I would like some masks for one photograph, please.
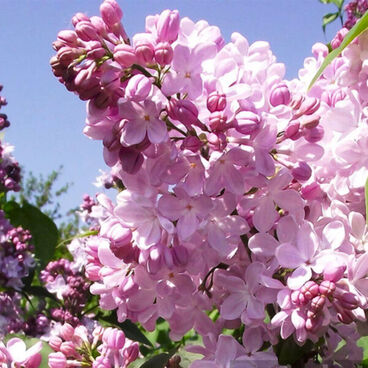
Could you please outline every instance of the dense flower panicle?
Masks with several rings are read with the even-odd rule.
[[[367,113],[368,99],[366,62],[367,34],[363,34],[329,65],[311,90],[306,92],[310,81],[329,52],[325,45],[315,44],[296,80],[284,80],[285,67],[277,62],[267,42],[259,41],[251,44],[240,34],[234,32],[226,44],[219,29],[203,21],[195,23],[175,11],[165,10],[161,14],[147,17],[145,31],[132,37],[130,42],[121,23],[122,13],[115,0],[106,0],[101,6],[101,18],[79,14],[72,19],[76,31],[61,31],[54,46],[58,54],[50,60],[54,73],[66,87],[88,103],[85,135],[103,143],[105,163],[111,168],[111,177],[121,190],[115,203],[102,194],[95,201],[86,196],[82,209],[100,233],[71,245],[80,268],[91,281],[91,293],[99,296],[101,309],[116,310],[119,322],[129,319],[152,331],[159,317],[169,321],[172,339],[179,339],[192,328],[202,335],[205,346],[192,348],[204,355],[203,360],[193,363],[192,367],[264,366],[265,362],[278,365],[273,349],[261,350],[265,342],[272,344],[292,336],[300,346],[308,340],[325,342],[326,348],[320,354],[324,362],[335,360],[332,348],[348,330],[355,337],[357,323],[364,320],[368,304],[364,183],[368,176]],[[228,326],[245,326],[241,344],[221,331]],[[112,349],[123,344],[123,338],[116,332],[101,340]],[[52,356],[54,366],[65,366],[68,358],[59,351]],[[215,307],[220,317],[214,323],[206,313]],[[332,46],[337,48],[346,33],[343,29],[335,38]],[[108,367],[110,356],[102,356],[94,364]],[[54,275],[49,286],[60,282],[69,287],[61,275]],[[360,351],[352,341],[350,357],[357,357]],[[79,243],[83,252],[76,252]]]

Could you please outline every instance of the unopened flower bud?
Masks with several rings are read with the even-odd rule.
[[[89,20],[87,21],[83,21],[79,22],[76,26],[76,32],[79,38],[83,40],[84,41],[95,41],[99,40],[99,36],[95,28]]]
[[[69,357],[75,357],[77,354],[74,344],[70,341],[66,341],[62,343],[59,350],[66,356]]]
[[[104,331],[102,339],[109,349],[115,350],[119,350],[123,348],[125,343],[125,337],[124,332],[115,328],[108,328]]]
[[[114,52],[114,58],[118,63],[124,67],[129,67],[133,64],[137,62],[137,58],[134,51],[133,47],[129,45],[125,44],[120,44],[115,47]]]
[[[303,293],[306,298],[307,299],[309,300],[313,298],[317,295],[318,295],[318,284],[317,284],[313,281],[308,281],[300,288],[300,292]]]
[[[123,171],[124,171],[130,174],[134,174],[138,172],[142,165],[144,161],[144,158],[141,152],[131,147],[121,147],[120,151],[119,152],[119,159],[122,166]]]
[[[48,343],[53,350],[55,351],[59,351],[62,343],[63,342],[61,338],[57,336],[51,336],[48,342]]]
[[[65,323],[61,328],[60,332],[60,336],[65,340],[67,341],[72,339],[74,335],[74,329],[69,323]]]
[[[172,10],[164,10],[159,16],[157,23],[157,35],[159,41],[164,41],[172,43],[177,39],[179,30],[180,22],[179,12],[176,10],[170,11]]]
[[[210,127],[212,131],[221,131],[225,130],[227,126],[226,124],[227,120],[227,116],[221,111],[212,112],[209,118],[209,127]]]
[[[126,96],[129,100],[136,101],[142,101],[146,99],[149,94],[151,90],[152,85],[152,81],[148,78],[145,76],[141,74],[136,74],[138,75],[135,75],[129,80],[127,85],[125,89],[125,98]]]
[[[29,357],[24,364],[26,365],[23,365],[27,368],[38,368],[40,365],[42,361],[42,354],[41,356],[40,352]]]
[[[76,27],[77,24],[82,21],[89,21],[89,17],[88,16],[84,14],[79,12],[80,13],[77,13],[73,16],[72,21],[73,26]]]
[[[359,298],[354,294],[350,292],[345,292],[338,298],[342,307],[345,309],[351,310],[355,309],[359,307]]]
[[[105,0],[100,6],[100,12],[103,20],[107,25],[111,27],[115,24],[120,22],[123,16],[123,12],[118,4],[115,0]]]
[[[78,38],[76,32],[69,30],[63,30],[59,32],[57,36],[57,39],[64,43],[66,45],[72,47],[77,47],[78,45]]]
[[[138,358],[139,352],[139,345],[136,341],[129,346],[124,349],[123,354],[124,357],[126,361],[125,360],[125,364],[129,365],[129,363],[134,361]]]
[[[150,43],[148,39],[140,38],[135,44],[135,54],[137,58],[138,63],[141,64],[145,65],[150,64],[153,62],[154,54],[155,56],[155,51],[154,47],[151,42]]]
[[[243,134],[250,134],[254,132],[258,127],[260,122],[260,118],[256,113],[249,111],[241,111],[236,115],[235,122],[235,129],[239,132]]]
[[[345,37],[346,35],[349,31],[348,29],[344,27],[345,28],[340,29],[332,40],[330,44],[331,44],[331,47],[333,50],[339,47],[341,43]]]
[[[190,129],[192,125],[196,123],[198,119],[198,111],[195,105],[191,101],[187,100],[177,100],[172,98],[169,103],[168,110],[168,114],[170,118],[180,121],[183,124],[189,129]]]
[[[315,143],[319,141],[323,138],[324,134],[324,130],[322,126],[320,125],[319,125],[314,128],[310,129],[304,129],[303,132],[304,137],[307,141],[311,143]]]
[[[337,316],[340,321],[341,322],[345,324],[349,324],[354,321],[354,316],[352,312],[348,310],[341,309],[337,315]]]
[[[168,65],[172,62],[173,58],[173,50],[171,46],[168,42],[159,42],[155,47],[155,59],[158,64],[163,67],[163,66]]]
[[[207,107],[210,112],[221,111],[225,109],[226,105],[226,96],[223,94],[218,93],[220,92],[215,91],[210,94],[207,99]]]
[[[299,108],[294,117],[299,117],[305,115],[311,115],[315,113],[319,108],[320,107],[320,103],[319,99],[312,97],[306,97]]]
[[[310,178],[312,173],[312,169],[310,167],[307,163],[303,161],[299,161],[293,168],[291,171],[292,174],[294,178],[295,179],[299,181],[306,181]]]
[[[347,96],[345,91],[340,88],[334,91],[333,91],[330,97],[330,102],[331,106],[336,106],[336,104],[340,101],[344,100],[346,97]]]
[[[335,283],[330,281],[325,280],[324,282],[323,280],[319,286],[319,292],[323,295],[328,296],[332,294],[335,291],[336,287]]]
[[[67,359],[64,354],[60,352],[55,352],[57,353],[53,353],[49,354],[48,359],[48,364],[50,368],[63,368],[67,367]]]
[[[299,121],[294,121],[290,123],[285,130],[284,135],[285,138],[289,138],[293,140],[299,138],[301,134],[300,133],[300,125]]]
[[[291,98],[289,89],[286,83],[282,82],[275,85],[271,88],[270,99],[269,97],[270,103],[271,105],[275,107],[281,105],[286,105],[290,102],[290,98]]]
[[[187,136],[182,142],[182,146],[181,144],[180,149],[185,150],[183,149],[188,149],[194,153],[199,151],[199,150],[202,146],[203,145],[201,141],[198,137],[194,136]]]
[[[323,295],[318,295],[313,298],[311,302],[310,307],[312,311],[317,312],[323,308],[325,304],[326,300],[326,297]],[[317,287],[318,289],[318,286]]]

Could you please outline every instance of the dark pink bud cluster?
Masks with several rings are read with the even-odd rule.
[[[0,244],[0,285],[20,289],[23,285],[22,278],[27,277],[31,269],[35,267],[36,263],[33,254],[33,247],[30,243],[31,237],[29,230],[25,230],[21,227],[17,228],[10,228],[5,235],[3,240]]]
[[[366,0],[352,0],[345,6],[344,11],[345,9],[346,18],[347,18],[343,26],[349,30],[355,25],[355,24],[364,14],[368,9],[368,1]]]
[[[65,310],[72,312],[75,316],[82,311],[86,303],[88,296],[89,283],[85,279],[83,275],[73,269],[70,261],[65,259],[59,259],[59,260],[51,262],[47,265],[45,269],[41,271],[40,278],[50,292],[55,294],[63,300]]]

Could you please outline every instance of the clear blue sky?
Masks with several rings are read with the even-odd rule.
[[[100,168],[107,170],[102,158],[102,143],[88,140],[82,133],[85,116],[85,104],[61,85],[52,74],[49,65],[49,59],[54,53],[51,46],[59,30],[72,28],[70,19],[77,11],[84,12],[89,16],[98,15],[100,0],[1,0],[0,44],[1,48],[0,69],[0,83],[4,85],[3,95],[8,99],[8,105],[2,111],[8,115],[12,125],[6,132],[5,140],[15,146],[15,157],[29,171],[46,174],[61,165],[65,167],[60,183],[73,182],[73,186],[63,200],[62,207],[65,211],[79,204],[84,193],[94,194],[97,190],[92,184]],[[270,42],[272,49],[278,60],[286,64],[288,78],[296,77],[305,57],[310,55],[311,46],[318,41],[330,41],[339,24],[328,27],[326,39],[321,29],[321,19],[323,15],[335,9],[333,5],[323,5],[317,0],[128,0],[118,1],[124,12],[123,22],[129,35],[144,31],[145,15],[158,13],[167,8],[179,10],[182,17],[187,16],[196,21],[204,18],[211,24],[219,26],[227,41],[233,31],[241,32],[249,41],[264,40]]]

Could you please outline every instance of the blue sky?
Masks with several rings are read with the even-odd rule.
[[[45,175],[61,165],[65,166],[60,183],[73,182],[74,184],[61,203],[64,211],[79,204],[84,193],[94,194],[97,190],[92,184],[100,168],[107,170],[102,158],[102,143],[87,139],[82,133],[85,116],[85,103],[64,88],[54,77],[49,66],[49,60],[54,53],[51,46],[59,30],[72,28],[70,18],[77,12],[83,12],[90,16],[97,15],[101,1],[93,0],[1,0],[0,44],[2,57],[0,59],[0,83],[4,85],[3,95],[8,99],[8,104],[2,111],[7,114],[12,125],[6,132],[5,140],[15,146],[15,156],[22,166],[36,174],[42,173]],[[179,10],[182,17],[187,16],[196,21],[204,18],[211,24],[219,26],[226,40],[230,39],[231,32],[238,31],[250,41],[263,40],[269,41],[278,61],[286,63],[287,79],[296,77],[305,57],[310,55],[311,46],[317,41],[328,42],[338,27],[338,23],[328,27],[326,39],[321,28],[322,15],[335,10],[333,5],[326,6],[315,0],[128,0],[118,1],[124,12],[123,23],[129,35],[144,31],[145,15],[158,13],[167,8]]]

